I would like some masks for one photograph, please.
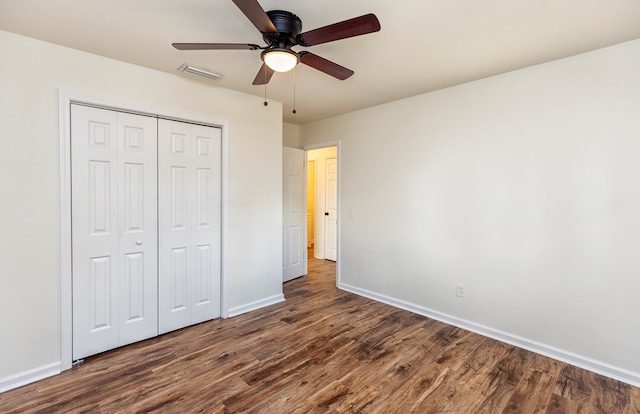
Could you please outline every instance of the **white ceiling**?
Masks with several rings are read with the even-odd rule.
[[[305,31],[372,12],[377,15],[382,27],[380,32],[312,47],[308,50],[356,71],[350,79],[340,81],[304,65],[299,65],[296,71],[296,100],[297,114],[293,116],[293,73],[275,74],[267,88],[268,99],[284,102],[284,121],[300,124],[509,71],[640,38],[640,0],[326,0],[320,1],[258,0],[265,10],[281,9],[291,11],[301,17]],[[230,0],[0,0],[0,29],[174,74],[182,63],[188,63],[209,68],[224,75],[215,85],[260,96],[264,95],[264,87],[251,84],[261,64],[259,51],[177,51],[170,44],[174,42],[218,42],[263,44],[261,35]]]

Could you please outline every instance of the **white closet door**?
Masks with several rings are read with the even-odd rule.
[[[194,285],[192,315],[191,323],[193,324],[220,317],[221,313],[220,291],[221,213],[221,130],[218,128],[193,125],[192,130],[194,145],[194,151],[193,164],[195,172],[194,176],[193,227],[191,243],[195,252],[194,263]]]
[[[159,194],[159,332],[163,333],[220,316],[220,209],[221,133],[220,129],[167,120],[159,120]]]
[[[157,198],[156,194],[157,174],[156,154],[157,124],[153,118],[76,105],[72,105],[71,116],[72,168],[73,338],[73,360],[157,335]]]
[[[157,254],[157,118],[119,113],[118,118],[119,157],[118,161],[119,179],[119,222],[120,228],[119,253],[120,324],[119,335],[119,347],[124,345],[158,335],[157,318],[157,295],[158,289]]]

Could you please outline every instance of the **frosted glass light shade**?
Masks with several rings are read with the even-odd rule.
[[[294,68],[298,63],[298,56],[294,52],[284,49],[280,50],[268,50],[263,53],[262,57],[266,65],[273,70],[277,72],[286,72]]]

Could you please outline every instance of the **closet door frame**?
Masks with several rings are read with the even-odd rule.
[[[59,118],[60,160],[59,180],[60,186],[60,245],[59,249],[60,299],[60,331],[61,335],[60,352],[60,370],[63,371],[71,368],[73,362],[72,355],[72,279],[71,194],[71,104],[74,103],[129,113],[156,116],[167,119],[221,128],[222,137],[221,142],[221,229],[220,284],[221,318],[228,317],[228,224],[228,179],[229,141],[228,134],[229,124],[228,120],[217,118],[202,114],[184,113],[170,109],[83,95],[63,90],[59,90]]]

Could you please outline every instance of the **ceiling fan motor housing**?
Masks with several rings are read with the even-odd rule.
[[[255,44],[239,43],[172,43],[175,48],[181,50],[261,50],[261,57],[264,63],[254,81],[253,85],[266,85],[275,72],[284,72],[292,70],[299,62],[340,80],[345,80],[355,73],[352,70],[307,51],[296,52],[291,48],[295,46],[308,47],[380,31],[380,24],[376,16],[371,13],[331,24],[302,33],[302,22],[300,18],[291,12],[283,10],[273,10],[265,12],[257,0],[231,0],[249,20],[261,34],[266,44],[264,47]]]
[[[288,48],[297,44],[296,40],[296,36],[300,34],[302,30],[302,21],[298,16],[290,12],[281,10],[274,10],[268,11],[266,13],[277,29],[278,33],[263,33],[263,38],[266,43],[272,46],[283,48]]]

